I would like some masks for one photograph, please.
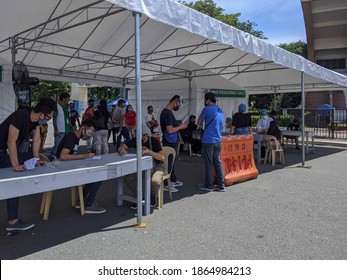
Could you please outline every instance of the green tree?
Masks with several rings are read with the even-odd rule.
[[[303,42],[300,39],[299,41],[290,43],[289,44],[285,43],[282,43],[278,45],[280,47],[295,54],[302,56],[305,58],[307,58],[307,43]]]
[[[92,98],[96,100],[100,100],[103,99],[107,101],[108,102],[110,102],[118,98],[119,96],[119,88],[111,87],[91,87],[89,88],[88,89],[88,94],[89,98]]]
[[[59,95],[64,92],[71,92],[71,83],[69,82],[56,81],[44,80],[40,80],[39,84],[31,87],[31,100],[32,104],[34,104],[38,101],[39,97],[44,96],[52,97],[57,101],[58,101]]]
[[[259,38],[263,39],[267,39],[262,31],[257,30],[253,29],[258,25],[256,23],[248,20],[245,22],[240,22],[239,18],[241,15],[240,13],[228,14],[224,13],[225,9],[218,7],[216,3],[212,0],[199,0],[201,1],[190,2],[182,1],[178,1],[187,6],[207,15],[221,21],[222,22],[235,27],[241,30],[249,33]]]

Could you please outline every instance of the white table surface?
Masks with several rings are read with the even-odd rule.
[[[11,168],[4,168],[0,169],[0,199],[4,199],[46,192],[71,187],[77,185],[117,178],[137,172],[137,164],[136,155],[123,157],[116,153],[110,153],[112,154],[102,155],[101,159],[97,160],[86,159],[82,160],[60,161],[58,167],[39,166],[32,170],[28,170],[23,172],[16,172]],[[152,156],[142,157],[141,167],[146,176],[145,181],[145,215],[150,212],[150,185],[151,171],[153,164]],[[118,204],[122,204],[123,184],[118,185],[117,200]]]

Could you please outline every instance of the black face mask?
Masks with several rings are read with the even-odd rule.
[[[179,110],[179,106],[175,106],[173,109],[174,111],[178,111]]]

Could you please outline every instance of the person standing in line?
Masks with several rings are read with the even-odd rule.
[[[94,106],[95,102],[94,99],[89,99],[88,102],[88,106],[85,110],[84,114],[83,115],[82,121],[85,120],[94,120]],[[94,151],[93,146],[93,139],[91,136],[87,142],[87,147],[90,152]]]
[[[251,134],[251,126],[252,126],[251,122],[251,118],[250,114],[246,113],[247,109],[247,108],[246,104],[239,104],[238,108],[238,112],[234,114],[232,119],[231,128],[233,135]]]
[[[159,132],[159,124],[157,120],[155,118],[153,112],[153,105],[152,107],[151,105],[147,107],[147,113],[145,117],[145,121],[148,133],[152,136],[156,136],[154,135]]]
[[[124,99],[120,99],[118,102],[118,105],[113,112],[111,118],[112,116],[112,121],[114,124],[116,139],[114,139],[114,142],[116,142],[116,149],[118,150],[119,146],[120,148],[122,136],[125,138],[125,142],[128,142],[130,139],[129,132],[127,128],[124,124],[124,118],[125,112],[124,108],[126,103]]]
[[[101,100],[97,107],[97,110],[94,111],[94,117],[96,124],[96,131],[94,135],[93,136],[93,143],[95,147],[95,151],[96,155],[106,154],[109,152],[108,141],[108,123],[111,117],[110,114],[107,109],[107,103],[105,100]]]
[[[129,104],[126,108],[126,111],[124,117],[125,117],[125,121],[126,127],[127,127],[131,137],[134,137],[136,133],[136,113],[133,109],[132,105]]]
[[[108,123],[108,141],[109,143],[109,139],[112,133],[113,146],[116,146],[116,141],[115,143],[116,137],[116,133],[113,121],[112,120],[112,116],[114,111],[116,107],[117,106],[113,105],[111,106],[111,110],[109,111],[111,118],[109,122]],[[111,144],[108,145],[111,146]]]
[[[80,124],[79,114],[75,109],[74,105],[74,101],[70,100],[68,104],[69,110],[70,127],[70,131],[76,132],[75,131],[79,128],[77,128],[76,122],[78,123],[78,127],[80,127],[81,123]]]
[[[83,159],[92,158],[96,155],[93,153],[88,153],[78,154],[79,143],[80,139],[86,141],[94,135],[96,126],[94,120],[83,120],[82,124],[78,130],[65,135],[58,147],[56,155],[61,161]],[[89,183],[84,186],[83,193],[85,205],[85,214],[100,214],[106,212],[106,209],[101,206],[95,202],[96,195],[102,183],[102,181],[95,182]],[[80,204],[78,202],[74,208],[80,208]]]
[[[0,168],[5,168],[12,167],[14,171],[19,172],[27,171],[24,162],[25,160],[33,157],[39,158],[41,139],[39,123],[44,123],[53,118],[53,114],[57,109],[57,105],[53,98],[47,97],[41,97],[36,106],[32,109],[23,109],[15,111],[0,124]],[[6,227],[6,231],[22,231],[30,229],[35,225],[31,223],[26,223],[21,219],[19,217],[19,197],[7,199],[7,217],[8,223]],[[44,165],[43,161],[39,160],[35,165]]]
[[[70,94],[66,92],[60,94],[58,103],[57,110],[54,114],[53,118],[54,136],[54,145],[51,151],[51,154],[54,155],[56,154],[56,150],[61,140],[64,136],[66,134],[71,131],[70,130],[70,122],[68,108],[68,103],[70,100]]]
[[[163,133],[162,142],[163,146],[168,146],[174,148],[177,154],[179,137],[178,134],[180,130],[187,128],[187,124],[182,123],[178,127],[176,119],[172,111],[178,111],[181,105],[182,98],[175,94],[167,105],[162,111],[160,115],[160,125]],[[174,169],[175,162],[169,159],[168,166],[173,166],[170,179],[172,183],[171,192],[176,192],[179,190],[175,187],[179,187],[183,185],[183,182],[179,181],[176,176],[175,171],[175,167]],[[164,191],[168,191],[167,186],[164,186]]]
[[[89,99],[88,102],[88,106],[85,110],[84,114],[83,115],[83,120],[88,119],[93,120],[94,118],[94,105],[95,101],[93,99]]]
[[[221,108],[216,105],[216,98],[214,94],[210,92],[207,92],[204,99],[205,107],[202,111],[198,119],[198,126],[205,126],[201,141],[202,143],[202,152],[205,163],[205,183],[197,186],[200,190],[209,191],[224,191],[225,188],[224,183],[224,174],[221,161],[220,156],[222,145],[222,131],[224,118],[224,114]],[[214,185],[214,173],[217,177],[217,186]]]

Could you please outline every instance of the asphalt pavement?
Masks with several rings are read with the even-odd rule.
[[[285,165],[276,164],[273,168],[270,164],[258,164],[259,178],[228,187],[224,193],[199,191],[195,186],[204,180],[204,166],[203,159],[199,157],[189,157],[184,151],[179,154],[176,165],[178,178],[184,182],[179,192],[173,194],[173,201],[169,201],[167,193],[165,193],[164,209],[152,209],[152,214],[142,219],[148,223],[145,228],[134,228],[136,210],[131,210],[128,203],[120,207],[116,206],[114,181],[110,180],[104,183],[97,196],[97,201],[108,210],[105,214],[80,216],[79,211],[71,207],[69,189],[54,192],[49,220],[44,222],[39,212],[42,194],[20,198],[22,218],[37,224],[33,229],[13,236],[0,235],[0,259],[33,259],[38,260],[53,259],[57,260],[68,259],[145,259],[196,259],[272,260],[334,260],[347,258],[347,196],[346,179],[347,151],[345,147],[316,146],[314,153],[306,156],[305,168],[301,168],[301,152],[288,145],[285,149]],[[0,201],[0,231],[5,232],[6,216],[6,201]]]

